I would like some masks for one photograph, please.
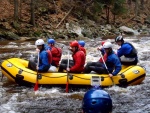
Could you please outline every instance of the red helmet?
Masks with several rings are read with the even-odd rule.
[[[74,42],[70,42],[70,47],[79,47],[79,45],[77,41],[72,41]]]
[[[105,42],[106,41],[102,41],[101,44],[103,46]]]

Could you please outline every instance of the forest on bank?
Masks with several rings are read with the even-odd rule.
[[[132,28],[138,25],[138,27],[142,27],[142,25],[147,25],[149,28],[150,22],[150,0],[0,0],[0,6],[1,4],[0,11],[0,35],[1,37],[22,36],[40,36],[44,33],[48,34],[52,34],[59,29],[66,29],[66,23],[77,23],[80,25],[85,24],[89,24],[89,20],[91,23],[91,21],[96,23],[96,25],[104,25],[109,24],[114,26],[117,27],[124,25],[125,25]]]

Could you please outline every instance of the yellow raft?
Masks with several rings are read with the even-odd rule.
[[[102,87],[106,87],[114,85],[124,86],[135,85],[139,84],[145,79],[146,73],[145,69],[143,67],[136,65],[133,66],[122,66],[122,69],[117,76],[113,76],[112,79],[112,81],[108,75],[109,74],[97,74],[93,73],[87,74],[82,73],[80,74],[75,73],[71,73],[67,76],[67,73],[63,72],[62,73],[58,72],[52,73],[49,72],[45,73],[40,73],[38,76],[38,84],[45,85],[65,85],[67,81],[67,77],[68,78],[69,85],[82,86],[90,86],[91,84],[91,78],[92,76],[97,77],[97,76],[101,78],[101,85]],[[28,61],[23,59],[16,58],[12,58],[10,59],[4,60],[1,65],[2,74],[12,81],[16,82],[17,84],[24,85],[35,84],[37,79],[37,72],[35,71],[33,71],[27,68],[28,64]]]

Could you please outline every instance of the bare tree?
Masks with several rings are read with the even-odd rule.
[[[19,8],[18,4],[19,6],[19,1],[18,0],[14,0],[14,20],[17,21],[18,21],[19,17],[18,8],[19,10],[18,6]]]
[[[21,20],[22,8],[22,0],[20,0],[20,5],[19,6],[20,8],[19,13],[20,13],[19,16]]]
[[[144,0],[140,0],[140,4],[142,11],[144,8]]]
[[[31,15],[30,22],[34,27],[35,25],[35,0],[31,0]]]
[[[138,13],[139,8],[138,10],[139,3],[138,5],[138,0],[135,0],[135,18],[137,18],[138,14]]]

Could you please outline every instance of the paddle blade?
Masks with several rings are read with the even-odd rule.
[[[66,93],[70,92],[69,91],[69,85],[67,81],[66,86]]]
[[[34,87],[34,91],[37,91],[38,89],[38,81],[37,81]]]

